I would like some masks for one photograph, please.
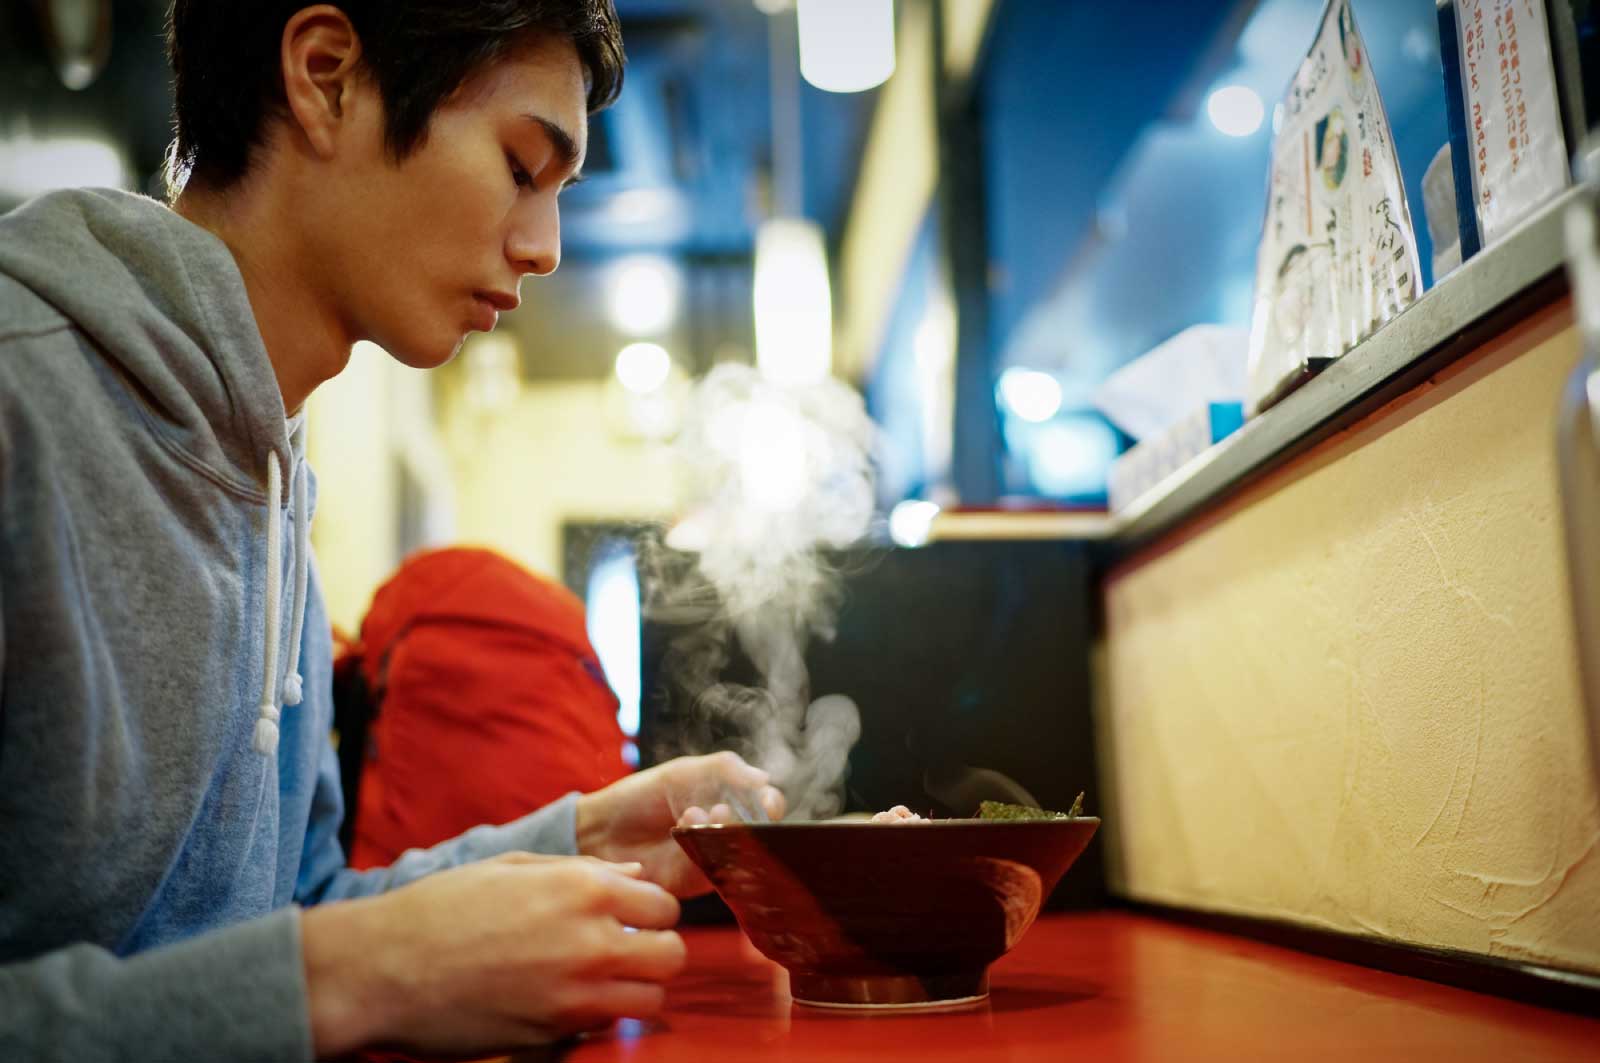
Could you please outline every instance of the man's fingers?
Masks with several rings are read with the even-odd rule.
[[[617,877],[606,883],[605,910],[624,925],[645,930],[666,930],[676,925],[680,915],[680,905],[673,895],[654,883],[641,880]]]
[[[643,874],[643,864],[637,861],[614,862],[595,857],[582,857],[586,860],[605,868],[632,878],[640,878]]]
[[[610,980],[594,983],[583,988],[565,1012],[563,1025],[575,1030],[600,1026],[620,1018],[650,1018],[659,1014],[663,1006],[665,991],[660,984],[653,982],[622,980]]]
[[[770,819],[775,822],[781,820],[787,811],[786,800],[782,792],[775,787],[769,785],[762,788],[758,798]]]
[[[576,859],[602,867],[633,878],[641,877],[643,873],[643,865],[637,861],[615,862],[589,856],[576,857],[544,854],[521,851],[511,851],[486,858],[489,862],[502,864],[521,865],[542,864]]]
[[[624,940],[617,948],[608,973],[620,978],[645,981],[665,981],[677,975],[683,968],[687,959],[686,947],[680,935],[672,930],[640,930],[620,935]]]
[[[770,783],[770,776],[766,771],[751,765],[736,754],[729,752],[718,765],[726,779],[735,786],[755,790]]]
[[[708,810],[697,805],[686,808],[678,820],[677,826],[684,827],[702,825],[708,823],[726,823],[739,822],[730,805],[719,801]],[[786,798],[776,787],[764,786],[755,796],[767,818],[775,822],[783,818],[787,810]]]

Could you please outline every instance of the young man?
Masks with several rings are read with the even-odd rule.
[[[329,632],[306,542],[315,492],[303,456],[302,402],[345,365],[353,342],[371,338],[409,366],[437,366],[516,301],[520,277],[557,268],[558,195],[583,164],[587,113],[613,99],[621,80],[622,48],[610,0],[351,0],[339,6],[253,0],[177,0],[170,25],[179,117],[176,164],[188,177],[172,208],[121,192],[75,191],[46,196],[0,219],[0,990],[0,1059],[289,1059],[338,1055],[369,1044],[464,1055],[530,1044],[623,1015],[649,1015],[683,960],[675,898],[706,887],[666,833],[681,812],[692,820],[723,785],[756,789],[775,813],[782,801],[761,773],[731,755],[681,760],[360,874],[346,869],[335,836],[341,812],[330,722]]]

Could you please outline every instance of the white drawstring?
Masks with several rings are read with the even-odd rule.
[[[296,706],[302,701],[302,679],[298,669],[302,634],[307,601],[309,558],[309,532],[310,520],[306,463],[303,455],[305,426],[303,419],[296,430],[292,445],[295,462],[294,487],[294,514],[296,537],[294,549],[295,571],[294,595],[291,603],[293,622],[289,647],[289,662],[284,684],[282,701],[285,706]]]
[[[295,541],[295,578],[290,610],[293,618],[289,648],[289,665],[282,681],[282,696],[278,696],[278,653],[281,629],[280,602],[282,591],[281,567],[282,475],[276,450],[268,453],[268,517],[264,675],[253,744],[256,752],[268,757],[276,754],[279,737],[280,705],[296,706],[302,701],[302,679],[298,670],[300,647],[307,601],[309,558],[309,492],[303,455],[304,423],[297,427],[290,447],[296,461],[293,473]]]
[[[280,712],[277,702],[277,670],[280,626],[279,599],[281,592],[281,514],[282,489],[280,465],[276,450],[268,453],[268,498],[267,569],[265,593],[266,609],[263,685],[254,734],[254,749],[265,757],[275,755],[279,737],[278,723]]]

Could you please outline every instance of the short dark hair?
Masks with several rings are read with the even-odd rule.
[[[375,81],[386,111],[386,143],[397,162],[421,145],[434,111],[471,76],[531,38],[548,34],[571,39],[588,78],[587,106],[591,114],[613,103],[622,86],[624,57],[619,24],[612,0],[334,0],[351,21],[362,42],[362,62]],[[313,0],[173,0],[167,19],[168,53],[175,77],[175,138],[170,155],[168,181],[176,188],[191,176],[223,188],[246,174],[253,149],[260,144],[268,117],[286,105],[279,58],[282,31],[289,18]]]

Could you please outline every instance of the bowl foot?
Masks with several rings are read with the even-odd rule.
[[[964,1007],[979,1003],[988,997],[988,977],[986,969],[975,972],[925,977],[897,976],[813,975],[790,972],[790,993],[796,1003],[814,1007],[856,1010],[926,1010]]]

